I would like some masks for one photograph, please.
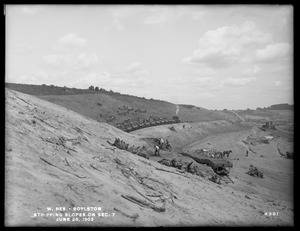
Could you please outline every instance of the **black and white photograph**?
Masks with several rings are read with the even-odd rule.
[[[4,227],[294,227],[294,6],[290,4],[173,4],[128,4],[62,5],[8,4],[3,6],[5,23],[5,126]]]

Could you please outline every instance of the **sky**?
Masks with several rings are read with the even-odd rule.
[[[209,109],[240,109],[264,107],[280,103],[294,104],[293,87],[293,5],[288,5],[5,5],[6,30],[5,81],[10,83],[41,84],[72,87],[85,89],[92,85],[124,94],[163,100],[177,104],[190,104]]]

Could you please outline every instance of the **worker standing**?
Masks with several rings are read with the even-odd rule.
[[[160,147],[159,149],[159,146],[155,145],[155,151],[154,155],[160,156],[159,151]]]
[[[164,139],[162,138],[160,138],[160,143],[162,149],[164,144]]]

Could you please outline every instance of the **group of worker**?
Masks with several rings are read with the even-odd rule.
[[[192,167],[193,162],[187,163],[177,159],[175,158],[171,160],[166,159],[162,159],[158,161],[158,163],[171,167],[178,168],[176,169],[184,170],[194,175],[197,175],[202,177],[204,176],[200,169],[198,165],[193,165]]]
[[[115,146],[120,149],[127,150],[129,145],[130,144],[125,143],[124,141],[119,139],[120,138],[116,138],[113,144]]]
[[[166,141],[161,137],[161,138],[155,140],[158,141],[158,144],[155,145],[155,151],[154,155],[160,156],[159,151],[161,149],[165,149],[163,148],[170,149],[171,147],[171,146],[167,138]]]
[[[136,147],[133,144],[130,148],[129,145],[130,144],[128,144],[122,140],[121,140],[118,138],[116,138],[113,144],[109,143],[112,145],[120,149],[128,151],[134,154],[136,154],[143,157],[147,159],[149,159],[149,157],[147,153],[147,149],[144,145],[141,149],[140,146]]]
[[[257,168],[252,165],[249,166],[249,171],[246,173],[248,174],[255,177],[262,178],[263,178],[263,173],[258,170]]]

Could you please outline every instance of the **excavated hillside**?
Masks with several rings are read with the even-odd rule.
[[[208,180],[206,176],[202,177],[185,172],[180,172],[173,168],[159,164],[153,156],[148,159],[133,154],[110,145],[107,141],[113,143],[116,137],[131,145],[146,146],[149,150],[153,149],[148,140],[147,132],[150,128],[144,130],[144,134],[129,134],[107,124],[99,122],[47,101],[29,95],[6,89],[5,140],[5,226],[147,226],[255,226],[293,225],[293,208],[290,204],[273,201],[276,205],[267,202],[256,193],[252,194],[226,184],[219,185]],[[229,127],[230,123],[219,121],[216,125],[212,122],[196,125],[203,128],[194,136],[200,138],[202,130],[207,135],[214,136],[223,125],[225,137],[225,127]],[[187,132],[185,136],[169,138],[171,144],[175,147],[178,140],[177,148],[195,141],[192,137],[192,132]],[[240,131],[250,131],[246,126],[236,125],[231,132]],[[279,212],[280,216],[266,216],[265,212]],[[178,132],[183,124],[178,124],[173,128]],[[169,130],[171,134],[176,132],[170,130],[168,126],[158,126]],[[186,124],[185,129],[192,129],[192,125]],[[203,171],[207,173],[209,167],[203,167]],[[161,134],[159,128],[151,128]],[[162,153],[163,156],[171,153]]]
[[[176,114],[176,105],[165,101],[144,98],[116,93],[108,91],[97,91],[49,86],[6,83],[7,88],[20,92],[32,95],[67,108],[71,110],[100,122],[105,122],[116,127],[117,123],[121,123],[125,120],[129,119],[134,122],[134,121],[146,119],[151,116],[161,118],[165,117],[170,118]],[[178,112],[181,121],[190,122],[221,120],[236,121],[237,119],[234,114],[217,111],[209,110],[191,105],[181,105]],[[143,109],[147,111],[145,112],[124,109],[123,107],[134,109]]]

